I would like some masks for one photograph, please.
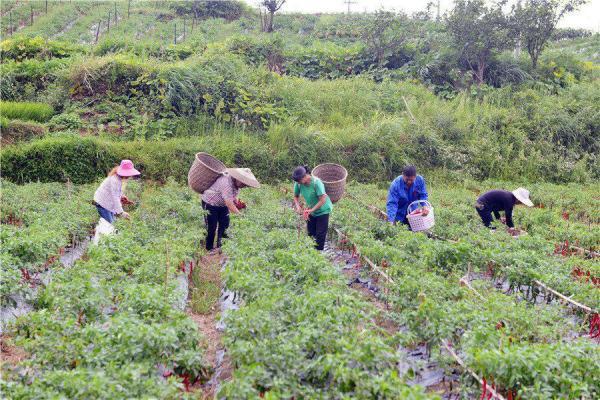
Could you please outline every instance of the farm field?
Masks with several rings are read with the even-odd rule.
[[[223,340],[233,366],[233,377],[219,388],[219,396],[242,399],[268,394],[274,397],[326,397],[431,398],[454,395],[479,396],[482,388],[467,371],[472,371],[507,398],[577,397],[593,398],[600,389],[594,375],[600,366],[597,343],[600,294],[596,281],[573,273],[576,267],[598,277],[598,261],[583,254],[556,254],[552,239],[566,209],[597,229],[599,223],[583,211],[591,204],[568,198],[569,189],[549,184],[543,185],[546,194],[559,194],[560,202],[550,207],[515,211],[517,222],[530,212],[548,228],[516,238],[499,230],[492,234],[474,222],[475,212],[461,213],[474,196],[472,186],[429,189],[441,229],[433,228],[436,238],[389,225],[363,203],[383,208],[382,190],[372,185],[353,184],[334,210],[328,253],[315,252],[290,206],[291,196],[280,186],[266,187],[243,196],[249,207],[245,215],[234,219],[224,250],[227,257],[222,284],[239,297],[239,309],[226,314]],[[172,182],[162,187],[146,183],[129,188],[135,203],[132,220],[118,223],[119,234],[87,249],[86,256],[67,268],[55,262],[52,250],[29,256],[19,256],[20,231],[36,229],[35,213],[19,213],[19,208],[53,190],[65,196],[86,192],[87,185],[31,184],[20,187],[3,184],[3,210],[13,211],[1,224],[13,230],[2,238],[3,258],[18,257],[24,278],[39,268],[53,269],[52,281],[29,298],[35,309],[10,325],[10,344],[25,351],[17,365],[6,365],[2,391],[17,399],[50,394],[69,397],[171,397],[184,393],[190,383],[202,386],[213,372],[204,359],[202,342],[192,321],[179,307],[177,277],[182,263],[198,263],[202,211],[193,192]],[[435,370],[446,382],[428,387],[417,386],[424,365],[435,365]],[[72,228],[64,236],[86,235],[90,220],[69,212]],[[51,248],[46,233],[29,234],[30,249]],[[347,285],[354,273],[372,289],[355,290]],[[545,290],[538,281],[588,309],[578,307]],[[9,294],[31,290],[25,278]],[[82,211],[90,208],[82,196],[71,203]],[[421,360],[410,360],[413,349],[425,349]],[[450,347],[466,366],[460,367],[445,346]],[[3,276],[3,288],[13,278]],[[539,206],[545,199],[542,195],[534,200]],[[136,375],[136,385],[125,384]],[[26,365],[28,374],[17,373]],[[3,291],[3,306],[9,299]]]
[[[504,6],[488,0],[455,0],[443,14],[430,4],[413,13],[396,10],[359,11],[367,0],[339,4],[339,13],[290,13],[288,1],[143,0],[4,0],[0,6],[0,394],[7,399],[399,399],[590,400],[600,398],[600,33],[574,27],[556,28],[557,21],[580,5],[578,1],[544,2],[525,0]],[[293,170],[325,163],[341,164],[348,172],[343,197],[333,205],[324,251],[317,251],[302,218],[293,210]],[[261,187],[242,189],[235,209],[231,211],[220,248],[209,250],[210,218],[218,206],[200,198],[187,173],[199,152],[209,153],[228,167],[251,168]],[[386,205],[390,184],[410,164],[425,178],[436,224],[424,233],[387,222]],[[514,190],[519,187],[529,189],[534,206],[514,208],[515,231],[494,220],[495,231],[485,228],[474,207],[477,197],[492,189]],[[125,208],[113,224],[99,220],[99,206],[108,187],[111,199]],[[113,183],[123,160],[131,160],[141,177]]]

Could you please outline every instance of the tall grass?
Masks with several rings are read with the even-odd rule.
[[[49,105],[44,103],[24,102],[0,102],[0,116],[9,119],[14,119],[26,121],[46,122],[50,120],[54,113],[53,108]]]

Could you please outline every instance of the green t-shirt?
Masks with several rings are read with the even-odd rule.
[[[294,193],[296,197],[302,194],[308,207],[311,208],[317,204],[321,195],[326,194],[324,184],[319,178],[311,177],[311,181],[309,185],[305,185],[294,183]],[[318,209],[311,214],[315,216],[318,216],[331,213],[333,206],[333,204],[328,196],[326,202]]]

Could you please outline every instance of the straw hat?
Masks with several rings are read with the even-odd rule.
[[[227,173],[233,178],[241,182],[250,187],[256,188],[260,187],[260,184],[249,168],[228,168]]]
[[[523,188],[517,188],[512,192],[515,197],[522,203],[528,206],[528,207],[532,207],[533,203],[529,198],[530,193],[527,189]]]

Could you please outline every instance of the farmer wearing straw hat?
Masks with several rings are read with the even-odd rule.
[[[239,190],[246,187],[257,188],[261,186],[249,168],[228,168],[225,174],[219,177],[202,195],[202,206],[207,212],[205,218],[205,222],[207,227],[206,246],[206,250],[213,251],[215,235],[217,236],[217,248],[221,247],[222,238],[226,236],[225,232],[229,225],[230,221],[229,213],[239,214],[241,209],[245,208],[245,204],[238,199]]]
[[[395,224],[398,222],[410,226],[407,217],[407,208],[413,202],[419,200],[428,200],[428,195],[424,178],[417,174],[415,165],[408,165],[403,170],[402,175],[396,178],[390,186],[387,201],[387,208],[388,222]],[[422,216],[428,215],[429,210],[424,207]]]
[[[128,219],[129,219],[129,214],[123,210],[122,202],[128,202],[128,199],[122,195],[123,188],[127,180],[131,177],[139,176],[140,172],[134,168],[134,164],[129,160],[122,160],[119,166],[114,167],[95,192],[93,202],[96,207],[101,218],[112,224],[116,215]]]
[[[315,248],[318,250],[323,250],[325,244],[329,221],[329,216],[333,208],[332,201],[326,193],[324,184],[320,179],[312,175],[308,166],[299,166],[293,171],[292,178],[295,181],[294,186],[294,205],[297,212],[302,215],[307,224],[308,235],[314,239],[316,243]],[[308,208],[303,208],[300,203],[299,197],[302,194]]]
[[[515,228],[512,218],[512,214],[514,206],[522,204],[532,208],[533,204],[529,198],[530,192],[524,188],[519,188],[511,192],[504,190],[492,190],[485,193],[478,198],[475,207],[485,226],[494,230],[495,228],[489,226],[493,220],[492,213],[495,218],[504,222],[511,230]],[[502,220],[500,216],[500,211],[504,211],[505,216]]]

